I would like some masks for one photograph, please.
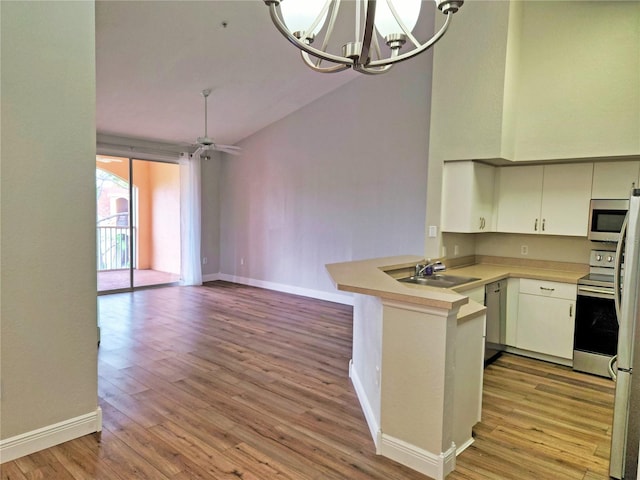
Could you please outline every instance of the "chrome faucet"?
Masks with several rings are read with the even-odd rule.
[[[428,261],[428,263],[424,264],[417,264],[415,267],[415,276],[418,277],[430,276],[437,272],[445,271],[446,267],[441,261],[437,261],[433,262]]]

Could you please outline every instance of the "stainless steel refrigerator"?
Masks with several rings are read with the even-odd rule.
[[[619,333],[617,351],[617,369],[610,465],[610,476],[615,479],[636,480],[638,473],[638,461],[640,445],[640,312],[638,308],[640,264],[640,189],[634,189],[631,194],[628,214],[618,246],[616,276],[616,304],[619,326]]]

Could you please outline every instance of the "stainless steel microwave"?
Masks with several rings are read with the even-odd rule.
[[[618,242],[620,238],[620,233],[629,205],[629,200],[625,199],[592,199],[590,205],[589,232],[588,237],[591,241],[614,242]]]

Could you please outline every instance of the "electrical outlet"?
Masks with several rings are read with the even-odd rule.
[[[522,245],[521,248],[521,255],[528,255],[528,246],[526,245]]]
[[[202,260],[202,264],[205,265],[209,262],[208,261],[207,257],[203,257]]]
[[[241,266],[244,265],[244,257],[241,257],[240,260],[240,264]]]
[[[431,238],[435,238],[437,235],[437,226],[429,226],[428,229],[428,236]]]
[[[454,256],[458,256],[459,254],[459,245],[454,245]]]
[[[377,386],[381,385],[380,384],[380,367],[378,366],[375,367],[376,372],[376,376],[375,381]]]

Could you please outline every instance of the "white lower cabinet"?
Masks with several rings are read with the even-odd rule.
[[[576,285],[563,283],[525,279],[521,279],[517,313],[516,340],[515,346],[520,349],[570,360],[573,355],[573,341],[575,317]]]

